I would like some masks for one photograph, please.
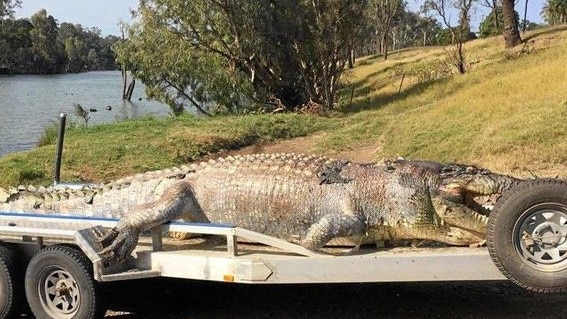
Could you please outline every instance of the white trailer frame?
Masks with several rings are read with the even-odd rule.
[[[126,265],[110,265],[102,260],[96,252],[101,248],[94,238],[94,234],[115,225],[118,220],[94,218],[0,212],[0,241],[36,245],[38,250],[49,244],[72,244],[80,248],[92,262],[95,280],[103,282],[153,277],[164,277],[257,284],[266,283],[325,283],[380,282],[442,281],[501,280],[506,279],[495,266],[485,248],[453,247],[423,248],[399,248],[385,249],[365,248],[355,252],[336,255],[317,253],[283,240],[231,225],[184,223],[172,223],[156,227],[149,236],[138,245],[135,251],[136,256]],[[227,242],[223,249],[211,246],[194,248],[190,246],[179,249],[164,249],[162,234],[168,231],[224,236]],[[265,245],[239,245],[240,239]]]

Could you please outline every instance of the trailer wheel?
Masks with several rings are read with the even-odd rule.
[[[514,283],[529,290],[545,293],[567,292],[567,181],[556,179],[537,179],[523,182],[505,193],[497,202],[489,218],[487,245],[492,259],[501,272]]]
[[[4,319],[12,317],[18,307],[19,295],[16,264],[15,253],[8,248],[0,244],[0,319]]]
[[[99,297],[97,293],[97,286],[92,274],[92,264],[82,252],[74,248],[63,246],[51,246],[43,249],[33,256],[26,270],[25,290],[28,303],[34,315],[39,318],[75,319],[80,318],[88,319],[102,317]]]

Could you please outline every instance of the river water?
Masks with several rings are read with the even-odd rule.
[[[121,97],[122,89],[122,80],[120,71],[101,71],[76,74],[44,75],[0,75],[0,157],[11,152],[28,150],[34,147],[38,141],[45,127],[58,120],[60,113],[68,113],[68,121],[84,124],[84,119],[74,116],[74,106],[77,102],[85,109],[96,109],[98,112],[90,112],[89,126],[148,115],[159,116],[166,116],[169,112],[169,108],[165,105],[155,101],[146,100],[143,84],[137,81],[131,102],[123,101]],[[111,110],[106,110],[107,106],[111,106]]]

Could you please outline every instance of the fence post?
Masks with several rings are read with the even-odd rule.
[[[63,146],[65,130],[66,122],[66,114],[61,112],[60,116],[60,120],[59,133],[57,143],[57,151],[55,164],[54,171],[54,185],[57,185],[60,181],[60,172],[62,157]]]

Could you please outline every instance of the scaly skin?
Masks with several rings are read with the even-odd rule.
[[[309,249],[319,249],[333,239],[348,238],[358,243],[388,239],[427,239],[455,245],[468,245],[483,241],[486,230],[486,218],[478,214],[465,199],[472,196],[499,193],[518,180],[514,178],[459,164],[443,165],[435,162],[398,160],[384,164],[356,164],[319,157],[289,154],[259,154],[239,157],[231,157],[166,171],[148,172],[106,184],[75,191],[47,189],[0,190],[0,211],[36,212],[122,218],[101,240],[106,247],[100,254],[122,258],[129,255],[136,245],[140,233],[164,222],[181,218],[187,221],[227,223],[298,243]],[[490,185],[482,187],[486,177],[490,177]]]

